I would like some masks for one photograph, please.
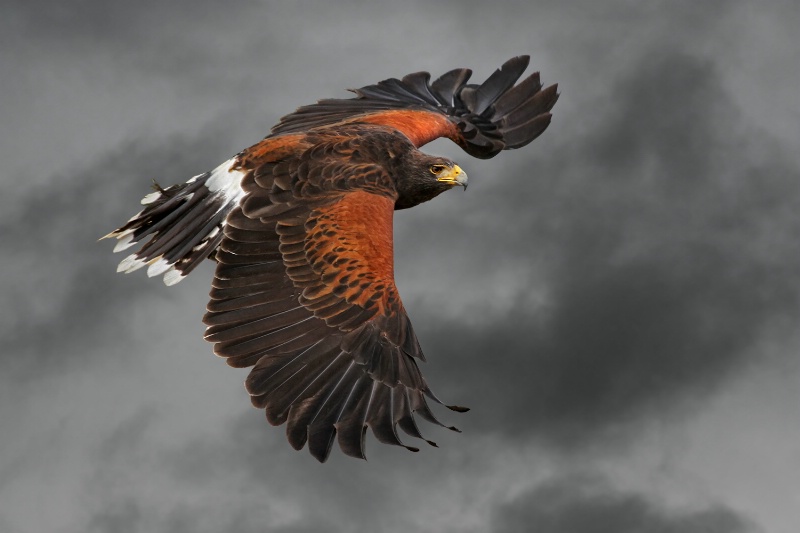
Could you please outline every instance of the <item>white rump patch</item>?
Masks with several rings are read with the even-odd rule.
[[[205,183],[206,186],[211,192],[223,195],[227,203],[238,203],[240,199],[244,196],[244,192],[240,185],[245,173],[240,170],[231,170],[237,158],[231,158],[211,171],[209,178]]]

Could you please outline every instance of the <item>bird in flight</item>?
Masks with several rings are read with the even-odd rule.
[[[472,156],[490,159],[502,150],[524,147],[547,128],[558,95],[556,84],[543,89],[538,71],[516,84],[530,62],[526,55],[508,60],[481,84],[469,84],[470,69],[453,69],[432,82],[425,71],[352,90],[356,98],[320,100],[282,118],[267,137],[210,171],[168,188],[158,186],[142,200],[143,209],[124,225],[106,236],[118,239],[114,252],[138,246],[138,250],[121,261],[117,270],[128,273],[147,266],[148,276],[162,275],[167,286],[179,282],[207,257],[217,263],[204,322],[207,326],[205,338],[214,344],[214,352],[234,367],[253,367],[244,383],[254,406],[265,410],[268,422],[274,425],[286,424],[287,439],[297,451],[306,445],[319,462],[327,460],[335,440],[346,455],[364,458],[367,427],[380,442],[418,449],[401,441],[397,429],[435,445],[420,434],[416,417],[441,426],[427,402],[442,403],[430,389],[416,362],[426,360],[397,291],[393,269],[393,211],[413,207],[457,186],[467,187],[467,174],[451,160],[422,153],[417,148],[441,136],[451,139]],[[448,405],[453,411],[467,411],[463,407]]]

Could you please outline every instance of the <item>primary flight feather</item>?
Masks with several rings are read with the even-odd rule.
[[[254,406],[264,409],[271,425],[286,424],[288,440],[298,451],[307,444],[313,457],[325,462],[336,440],[345,454],[364,459],[364,443],[368,426],[379,441],[418,450],[401,442],[397,429],[421,439],[415,415],[439,425],[426,400],[441,403],[428,386],[416,362],[425,359],[393,281],[393,210],[413,207],[457,186],[467,187],[467,174],[451,160],[422,153],[417,148],[439,137],[448,137],[474,157],[491,158],[502,150],[523,147],[542,133],[550,123],[550,112],[558,97],[556,85],[542,89],[538,71],[515,85],[529,63],[527,55],[512,58],[480,85],[468,84],[470,69],[453,69],[432,82],[426,71],[356,89],[356,98],[322,100],[283,117],[267,137],[211,171],[174,186],[157,189],[142,200],[143,210],[107,236],[119,239],[115,251],[141,246],[119,264],[119,271],[130,272],[146,266],[149,277],[163,274],[166,285],[176,284],[207,257],[218,262],[204,321],[208,327],[205,338],[214,344],[214,352],[235,367],[253,367],[244,383]]]

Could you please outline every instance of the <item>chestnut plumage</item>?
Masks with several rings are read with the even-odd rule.
[[[205,317],[206,339],[214,344],[214,352],[235,367],[253,367],[245,383],[253,405],[264,410],[270,424],[285,424],[289,442],[297,450],[307,445],[313,457],[325,462],[335,441],[345,454],[364,459],[367,428],[380,442],[418,449],[401,441],[397,427],[410,437],[423,439],[415,417],[440,425],[427,402],[441,403],[429,387],[417,364],[425,358],[394,283],[392,213],[430,200],[455,186],[467,187],[466,174],[454,161],[422,153],[417,148],[438,137],[448,137],[474,157],[489,158],[506,149],[522,147],[541,134],[550,122],[550,111],[558,97],[556,85],[543,89],[537,72],[515,85],[529,63],[528,56],[513,57],[481,84],[468,84],[469,69],[454,69],[431,82],[429,73],[420,72],[357,89],[355,98],[322,100],[283,117],[266,138],[215,168],[180,185],[156,189],[142,201],[143,209],[120,228],[106,236],[120,240],[114,251],[140,246],[120,263],[119,271],[129,272],[148,266],[148,276],[163,275],[167,285],[178,283],[206,256],[218,262]]]

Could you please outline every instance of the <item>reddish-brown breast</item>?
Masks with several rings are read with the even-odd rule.
[[[389,314],[399,302],[394,281],[393,258],[393,223],[394,201],[387,197],[360,191],[353,191],[344,195],[340,201],[315,211],[315,227],[311,232],[308,244],[313,250],[308,257],[314,269],[323,279],[327,279],[330,290],[349,302],[367,308],[374,302],[378,305],[378,311]]]

